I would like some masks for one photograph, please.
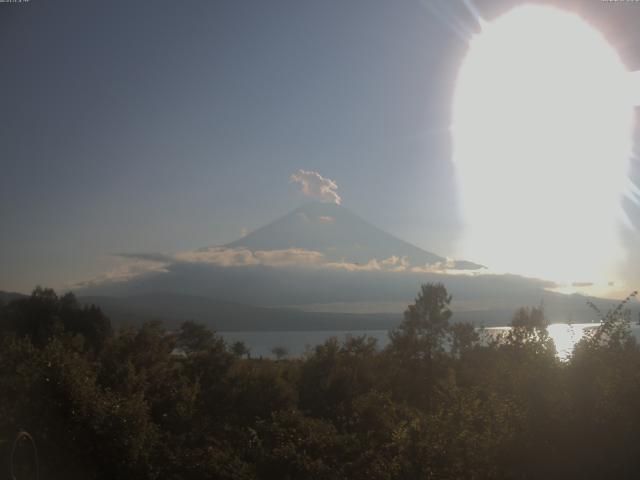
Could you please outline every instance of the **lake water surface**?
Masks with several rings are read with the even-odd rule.
[[[219,332],[227,342],[244,341],[250,349],[252,357],[272,357],[271,349],[277,346],[285,347],[289,355],[294,357],[301,356],[306,350],[322,343],[331,337],[336,337],[340,340],[344,340],[348,336],[359,336],[366,335],[376,339],[379,349],[384,347],[389,343],[388,330],[365,330],[361,331],[254,331],[232,332]],[[595,328],[600,324],[594,323],[566,324],[557,323],[549,326],[548,331],[556,346],[559,358],[564,359],[569,357],[575,345],[589,329]],[[509,329],[509,327],[491,327],[485,329],[488,334],[493,335]],[[640,341],[640,326],[632,324],[631,329],[634,336]]]

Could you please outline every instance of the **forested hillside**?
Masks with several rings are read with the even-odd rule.
[[[367,337],[327,341],[300,359],[254,359],[243,344],[228,345],[212,331],[190,321],[171,332],[156,322],[114,331],[108,318],[97,308],[80,306],[72,295],[57,296],[52,290],[36,289],[30,297],[14,299],[0,308],[0,456],[11,459],[16,478],[32,478],[38,465],[41,478],[92,479],[336,479],[635,478],[640,466],[640,349],[629,333],[625,303],[603,317],[602,327],[579,343],[569,362],[559,361],[547,332],[543,310],[524,308],[514,313],[512,331],[490,342],[469,325],[451,322],[450,297],[442,284],[426,284],[404,314],[404,322],[390,333],[391,344],[382,351]],[[37,459],[25,435],[15,442],[21,431],[28,432],[37,445]]]

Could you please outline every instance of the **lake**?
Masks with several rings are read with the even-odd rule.
[[[378,343],[378,347],[382,348],[389,343],[388,330],[362,330],[360,331],[255,331],[219,332],[227,342],[242,341],[250,348],[252,357],[274,357],[270,350],[277,346],[286,347],[289,357],[297,357],[302,355],[306,350],[322,343],[332,337],[336,337],[340,340],[344,340],[348,336],[360,336],[365,335],[375,338]],[[560,359],[568,359],[575,345],[589,329],[596,328],[599,324],[593,323],[565,324],[558,323],[549,325],[548,331],[555,344]],[[491,327],[484,329],[491,335],[510,329],[510,327]],[[631,330],[636,339],[640,340],[640,326],[633,324]]]

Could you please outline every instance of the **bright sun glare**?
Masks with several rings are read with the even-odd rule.
[[[629,73],[614,50],[600,33],[576,15],[555,8],[526,5],[512,10],[490,23],[483,23],[482,32],[471,39],[468,52],[460,70],[454,99],[453,126],[454,155],[465,224],[464,253],[468,258],[486,263],[491,270],[516,273],[563,282],[599,282],[612,279],[614,265],[623,258],[617,234],[622,217],[621,198],[628,186],[628,165],[632,146],[633,104]]]

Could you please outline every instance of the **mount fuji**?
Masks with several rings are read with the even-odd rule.
[[[227,245],[230,248],[244,248],[254,251],[284,250],[294,248],[318,252],[322,253],[327,260],[337,262],[347,262],[357,264],[365,264],[373,259],[380,261],[394,257],[403,258],[412,266],[441,265],[449,264],[451,269],[472,270],[483,268],[482,266],[468,261],[458,261],[452,262],[441,256],[427,251],[394,236],[369,223],[343,206],[332,203],[313,202],[300,207],[270,223]]]

